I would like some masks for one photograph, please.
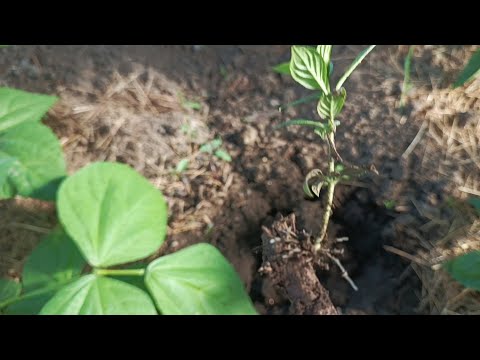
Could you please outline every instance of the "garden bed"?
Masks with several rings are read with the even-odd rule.
[[[166,254],[199,242],[208,242],[216,246],[236,267],[260,314],[309,313],[312,305],[294,306],[298,301],[279,289],[293,275],[265,273],[265,241],[275,220],[292,222],[291,213],[295,216],[295,229],[299,234],[297,248],[308,252],[308,234],[318,233],[321,224],[322,202],[304,200],[302,185],[305,176],[312,168],[325,166],[326,148],[306,129],[274,130],[275,125],[292,118],[311,118],[315,116],[311,104],[289,107],[280,112],[278,108],[307,94],[289,78],[272,72],[271,67],[289,58],[289,46],[199,46],[15,46],[3,49],[0,61],[0,85],[60,96],[60,101],[50,112],[46,122],[61,139],[70,173],[93,161],[116,161],[129,164],[145,176],[164,193],[170,208],[168,237],[158,254]],[[467,112],[466,124],[478,124],[479,88],[471,88],[468,102],[446,100],[443,90],[464,64],[473,47],[443,47],[443,53],[432,47],[419,47],[414,86],[421,90],[411,92],[411,101],[406,109],[398,109],[403,77],[402,66],[408,47],[379,46],[346,84],[349,99],[340,119],[342,123],[337,132],[337,150],[347,162],[364,166],[375,166],[379,173],[336,189],[334,214],[329,229],[326,248],[339,260],[357,287],[357,291],[344,279],[339,266],[327,256],[307,262],[333,305],[329,311],[350,314],[404,314],[441,312],[428,307],[419,307],[429,285],[421,282],[409,257],[428,250],[421,239],[435,242],[430,228],[422,229],[428,210],[438,208],[449,196],[466,197],[459,185],[479,191],[480,181],[475,162],[451,163],[443,154],[451,144],[444,144],[429,133],[452,126],[452,122],[441,123],[435,116],[439,110],[434,106],[445,103],[451,117]],[[45,232],[55,224],[55,214],[47,204],[26,200],[8,200],[0,203],[3,216],[0,222],[0,276],[18,277],[25,257]],[[198,151],[203,143],[221,137],[224,147],[233,159],[230,163]],[[335,66],[341,69],[355,57],[361,46],[336,46],[333,55]],[[189,159],[189,169],[179,174],[172,172],[182,159]],[[458,155],[464,159],[472,158],[467,149]],[[420,132],[423,136],[415,147],[411,144]],[[307,286],[319,287],[315,280]],[[428,87],[437,89],[427,94]],[[313,303],[318,297],[311,295]]]

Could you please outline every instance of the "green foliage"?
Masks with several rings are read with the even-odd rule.
[[[52,105],[56,102],[56,97],[33,94],[18,90],[6,88],[0,88],[0,199],[10,198],[18,195],[46,200],[54,200],[58,186],[66,175],[65,165],[60,144],[51,130],[39,122]]]
[[[21,291],[21,284],[12,280],[8,279],[0,279],[0,303],[15,298],[19,296]]]
[[[126,165],[111,163],[95,163],[82,169],[65,181],[59,190],[58,203],[59,217],[66,231],[76,244],[88,262],[95,267],[107,267],[135,261],[151,255],[162,245],[166,233],[167,217],[167,205],[161,193],[156,189],[144,178]]]
[[[19,90],[7,88],[0,88],[0,133],[10,128],[25,122],[38,122],[56,102],[58,98],[52,96],[33,94]]]
[[[411,60],[413,56],[415,45],[410,45],[409,50],[404,62],[404,78],[402,87],[402,91],[400,103],[400,107],[403,107],[405,104],[405,98],[410,88],[411,84],[410,85],[411,64]]]
[[[86,263],[78,249],[61,227],[58,227],[43,239],[30,255],[25,264],[23,270],[22,282],[24,291],[28,291],[35,290],[46,287],[54,287],[66,283],[79,276]]]
[[[480,49],[474,53],[463,71],[462,71],[457,80],[454,84],[454,87],[459,87],[472,80],[480,74]]]
[[[199,150],[200,152],[207,153],[211,154],[223,161],[229,162],[233,161],[231,157],[225,149],[221,148],[223,141],[219,138],[213,140],[202,145]]]
[[[181,159],[177,165],[175,171],[178,174],[180,174],[184,172],[188,169],[189,165],[189,160],[185,158],[183,159]]]
[[[449,272],[451,276],[463,285],[469,288],[475,289],[480,291],[480,251],[476,251],[458,257],[445,263],[444,265],[445,269]]]
[[[274,67],[273,68],[274,71],[281,74],[291,75],[290,68],[290,61],[283,63],[278,65]]]
[[[471,197],[468,201],[468,203],[474,207],[480,216],[480,197]]]
[[[125,314],[134,315],[154,315],[157,313],[154,305],[148,294],[136,287],[121,281],[101,276],[90,274],[83,277],[61,289],[42,309],[40,315],[121,315]]]
[[[391,210],[395,208],[396,204],[396,201],[392,199],[389,199],[384,201],[384,205],[387,210]]]
[[[95,163],[85,167],[63,182],[58,193],[57,209],[62,227],[57,228],[43,240],[27,259],[22,276],[23,287],[20,294],[20,285],[6,280],[0,281],[0,310],[8,314],[77,314],[82,315],[157,314],[157,308],[165,314],[255,314],[254,309],[240,279],[233,268],[218,250],[207,244],[196,245],[156,260],[145,266],[127,264],[154,254],[165,240],[167,219],[167,206],[162,194],[145,179],[126,165],[113,163]],[[91,268],[90,272],[85,273],[86,268]]]
[[[242,284],[235,271],[217,249],[208,244],[198,244],[163,257],[156,260],[149,265],[145,280],[147,286],[152,294],[161,313],[169,315],[187,314],[194,315],[217,314],[256,314],[255,310],[243,288]]]
[[[328,64],[324,62],[322,57],[314,48],[298,46],[293,46],[291,50],[292,56],[290,64],[290,72],[294,80],[296,81],[306,88],[312,90],[321,89],[324,94],[329,94],[330,90]]]
[[[338,171],[335,165],[335,158],[342,160],[336,149],[335,142],[336,127],[340,124],[336,118],[341,113],[346,101],[346,91],[342,86],[353,72],[376,45],[371,45],[360,53],[340,78],[333,92],[331,91],[330,82],[333,70],[332,55],[332,45],[319,45],[315,48],[306,46],[292,46],[289,72],[294,80],[304,87],[310,90],[320,90],[320,92],[287,105],[294,106],[318,98],[317,110],[319,117],[327,123],[310,120],[298,119],[289,120],[278,127],[286,127],[296,125],[310,127],[323,140],[327,142],[328,148],[328,157],[327,162],[328,172],[325,176],[320,169],[312,170],[307,176],[303,185],[303,190],[306,197],[311,199],[320,196],[320,192],[325,185],[327,188],[327,192],[320,233],[316,238],[314,247],[315,251],[321,250],[320,244],[326,235],[329,220],[333,210],[333,202],[335,186],[341,181],[348,180],[353,176],[363,173],[355,169]],[[286,73],[286,63],[276,66],[274,70],[281,73]]]

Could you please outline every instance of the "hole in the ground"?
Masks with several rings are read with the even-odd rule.
[[[356,292],[342,277],[342,273],[333,263],[328,271],[319,271],[318,275],[320,280],[329,291],[334,304],[348,314],[413,314],[418,304],[414,291],[404,291],[406,287],[418,289],[420,285],[418,280],[411,271],[409,276],[402,276],[409,266],[405,261],[397,256],[385,251],[384,245],[391,245],[396,235],[393,225],[393,219],[385,208],[377,205],[374,200],[374,196],[366,189],[360,189],[355,191],[343,201],[341,207],[336,209],[332,220],[337,226],[336,233],[329,241],[331,247],[343,249],[344,253],[340,258],[341,262],[358,288]],[[335,244],[336,239],[340,237],[347,237],[349,241]]]

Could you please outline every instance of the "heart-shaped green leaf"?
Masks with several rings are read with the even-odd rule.
[[[59,185],[66,175],[65,165],[61,147],[59,141],[49,128],[39,123],[28,123],[15,126],[4,132],[0,133],[0,165],[0,180],[0,199],[9,198],[18,195],[46,200],[54,200]]]
[[[154,305],[151,299],[145,292],[134,286],[121,281],[91,274],[83,277],[59,290],[55,295],[43,308],[40,313],[42,315],[156,315],[157,313]]]
[[[257,314],[244,288],[243,284],[232,266],[215,247],[208,244],[198,244],[160,258],[149,264],[145,278],[146,283],[161,313],[168,315],[188,315],[195,314],[199,315],[238,314]]]
[[[68,236],[63,229],[59,227],[45,237],[29,256],[24,266],[22,277],[22,282],[24,287],[24,291],[31,291],[41,288],[50,287],[67,282],[80,275],[82,270],[86,263],[78,249],[74,243]]]
[[[58,196],[58,210],[60,219],[66,231],[75,242],[87,261],[95,267],[107,267],[135,261],[153,254],[162,244],[165,238],[167,221],[167,205],[160,191],[138,173],[126,165],[113,163],[96,163],[87,166],[66,180],[60,188]]]
[[[463,285],[469,288],[475,289],[480,291],[480,251],[475,251],[461,256],[449,261],[445,265],[445,269],[449,272],[451,276]]]
[[[293,79],[308,89],[312,90],[321,89],[324,94],[329,94],[330,92],[328,64],[324,62],[321,55],[313,48],[298,46],[292,46],[292,56],[290,64],[290,71]]]
[[[0,90],[0,132],[4,131],[10,128],[25,122],[34,122],[39,121],[54,104],[57,100],[57,98],[53,96],[34,94],[14,89],[2,87]]]

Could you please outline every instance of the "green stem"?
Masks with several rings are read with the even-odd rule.
[[[325,237],[327,233],[329,220],[333,212],[333,204],[334,192],[337,181],[331,178],[335,171],[335,162],[334,157],[332,154],[332,149],[335,145],[334,133],[333,131],[328,134],[329,152],[329,175],[330,181],[328,185],[323,216],[321,229],[319,234],[315,240],[315,243],[314,247],[315,251],[319,251],[321,247],[321,244]]]
[[[145,272],[145,269],[95,269],[94,272],[96,275],[107,276],[144,276]]]

